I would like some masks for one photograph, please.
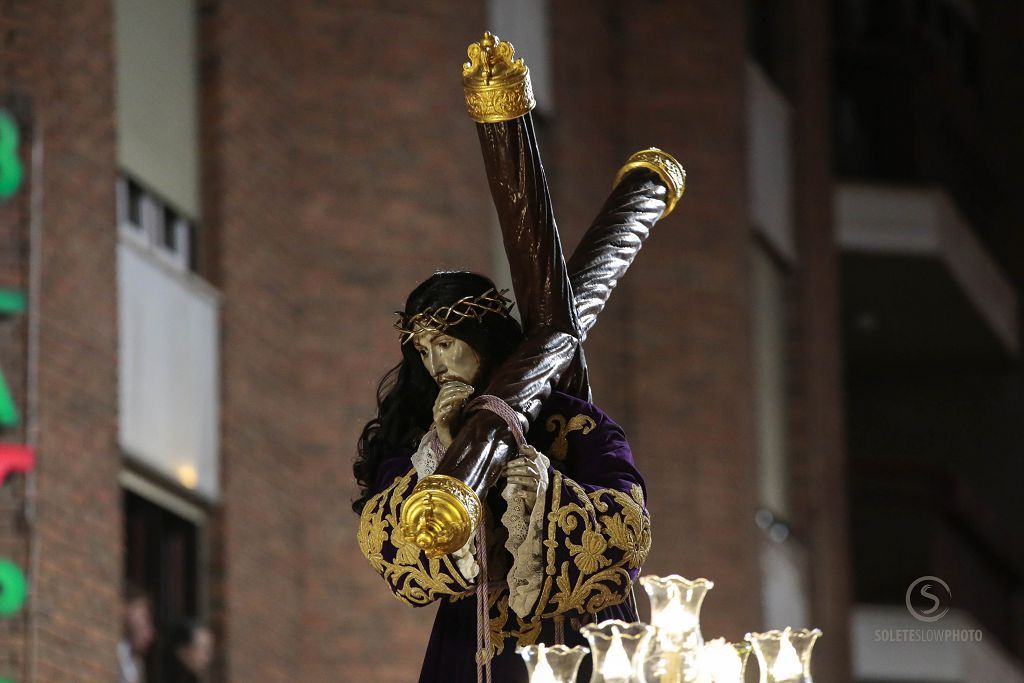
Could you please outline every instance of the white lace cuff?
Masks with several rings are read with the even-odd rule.
[[[479,573],[479,568],[475,556],[475,538],[471,537],[469,541],[460,549],[451,554],[455,561],[460,574],[468,581],[475,579]]]
[[[546,516],[545,501],[549,482],[548,478],[549,458],[535,450],[541,475],[536,492],[536,502],[532,510],[527,510],[523,487],[508,483],[501,495],[509,505],[501,520],[508,531],[508,538],[504,546],[513,555],[513,564],[508,574],[508,583],[510,591],[509,604],[513,611],[522,618],[529,617],[539,596],[543,577],[543,524]]]
[[[437,467],[443,453],[437,452],[435,448],[432,444],[434,440],[434,430],[429,430],[421,439],[417,449],[410,458],[420,480],[433,474]]]

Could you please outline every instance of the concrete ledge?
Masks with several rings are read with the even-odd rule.
[[[839,246],[845,251],[894,255],[899,254],[934,258],[940,260],[1006,349],[1015,355],[1019,348],[1016,291],[999,267],[975,237],[970,226],[944,191],[933,188],[908,188],[895,186],[841,183],[835,193],[835,221]]]

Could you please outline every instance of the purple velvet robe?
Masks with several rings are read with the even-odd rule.
[[[556,391],[546,401],[526,440],[551,459],[548,490],[542,504],[546,514],[543,528],[543,580],[540,595],[530,615],[522,619],[509,608],[509,590],[504,580],[513,561],[504,546],[507,533],[499,521],[507,506],[499,494],[503,480],[487,496],[488,559],[492,680],[496,683],[527,682],[526,668],[515,646],[537,643],[555,644],[556,621],[561,621],[566,645],[586,644],[579,632],[580,625],[615,618],[629,622],[638,620],[630,591],[650,547],[650,526],[645,504],[646,490],[622,430],[595,405]],[[400,599],[416,607],[441,600],[425,657],[419,683],[475,683],[477,630],[475,581],[463,578],[451,556],[430,560],[418,547],[403,540],[398,525],[402,504],[417,482],[409,448],[380,464],[375,489],[380,492],[367,503],[360,520],[359,548]],[[580,680],[589,680],[589,657],[581,671]]]

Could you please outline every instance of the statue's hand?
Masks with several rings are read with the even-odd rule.
[[[510,460],[504,467],[503,474],[507,479],[508,483],[512,484],[521,489],[519,493],[524,499],[528,511],[532,510],[537,501],[538,486],[542,478],[541,465],[538,451],[533,446],[525,445],[520,450],[521,456]]]
[[[433,408],[434,426],[442,446],[446,449],[450,446],[452,441],[451,426],[455,419],[459,414],[474,390],[471,385],[458,381],[451,381],[442,384]]]

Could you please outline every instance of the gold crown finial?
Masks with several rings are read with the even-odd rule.
[[[613,183],[614,188],[631,171],[638,168],[644,168],[653,172],[658,175],[667,189],[666,206],[661,218],[665,218],[670,214],[685,191],[686,172],[679,162],[670,154],[654,147],[633,153],[629,158],[626,163],[618,172]]]
[[[514,60],[515,50],[511,44],[486,31],[481,41],[470,44],[467,51],[469,61],[463,65],[463,80],[468,114],[473,120],[483,123],[492,123],[506,121],[521,117],[533,109],[536,103],[533,95],[528,68],[522,59]]]

